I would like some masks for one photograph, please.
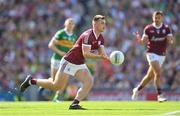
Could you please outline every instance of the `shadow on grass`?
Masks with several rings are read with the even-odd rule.
[[[134,111],[132,110],[137,111],[154,111],[158,109],[143,108],[145,109],[142,108],[138,109],[139,108],[135,109],[116,109],[106,108],[104,109],[85,109],[88,110],[115,110],[113,111],[117,110],[120,111],[118,110],[124,111],[122,110],[127,111]]]

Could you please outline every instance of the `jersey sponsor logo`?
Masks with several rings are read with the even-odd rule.
[[[96,41],[92,41],[92,44],[96,44],[97,42]]]
[[[162,41],[166,38],[163,37],[159,38],[155,38],[154,35],[151,39],[151,41]]]
[[[154,30],[150,30],[150,33],[154,33]]]

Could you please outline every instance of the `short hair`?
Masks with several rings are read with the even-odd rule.
[[[152,16],[159,15],[163,16],[163,12],[161,11],[156,11],[152,14],[154,15]]]
[[[105,18],[105,16],[101,15],[96,15],[93,17],[93,21],[96,21],[94,22],[101,20],[99,19],[104,20]]]
[[[71,21],[72,20],[73,22],[73,18],[67,18],[64,23],[65,26],[69,21]]]

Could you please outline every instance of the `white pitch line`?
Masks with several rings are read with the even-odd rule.
[[[180,110],[176,111],[170,112],[168,112],[162,115],[163,116],[176,116],[176,114],[180,113]]]

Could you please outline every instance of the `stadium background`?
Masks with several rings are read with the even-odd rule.
[[[0,101],[12,101],[16,100],[16,89],[24,79],[26,75],[31,73],[35,76],[39,78],[49,77],[50,71],[50,58],[53,52],[47,47],[48,43],[53,35],[58,29],[63,28],[64,20],[68,17],[74,17],[76,24],[76,28],[75,30],[78,36],[83,30],[88,29],[91,25],[91,19],[96,14],[102,14],[107,16],[107,30],[103,33],[106,40],[107,52],[109,53],[114,50],[122,50],[125,54],[125,62],[119,67],[112,65],[104,61],[87,61],[92,70],[95,80],[94,86],[87,99],[92,100],[130,100],[132,88],[140,81],[147,71],[148,65],[144,54],[145,50],[145,46],[140,46],[134,39],[133,32],[139,30],[142,34],[142,30],[146,24],[151,23],[152,12],[156,10],[162,10],[165,14],[165,22],[172,28],[175,39],[175,44],[168,47],[168,54],[163,69],[163,77],[161,77],[163,90],[166,94],[165,95],[171,100],[180,100],[180,46],[180,33],[179,29],[180,25],[180,0],[99,0],[20,0],[0,0],[0,67]],[[24,95],[24,100],[48,100],[50,96],[40,97],[39,99],[37,92],[38,92],[36,87],[30,87]],[[155,100],[155,92],[153,84],[149,84],[143,91],[141,94],[140,100]],[[68,85],[65,100],[73,97],[79,85],[73,78]]]

